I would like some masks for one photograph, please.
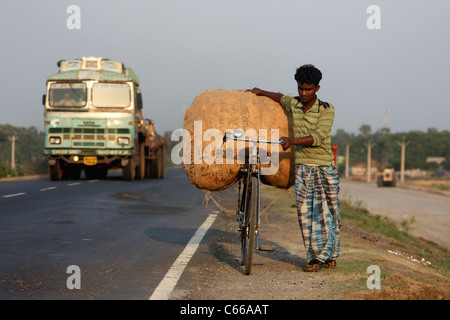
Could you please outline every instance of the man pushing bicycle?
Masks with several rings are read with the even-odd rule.
[[[331,130],[335,113],[333,105],[322,101],[317,97],[322,77],[321,71],[312,65],[308,64],[302,66],[296,70],[295,79],[298,85],[298,97],[293,97],[256,88],[246,90],[257,95],[268,97],[277,102],[292,114],[294,137],[282,137],[283,141],[282,145],[284,150],[295,147],[295,184],[298,218],[305,247],[307,251],[307,265],[302,269],[307,272],[314,272],[323,268],[334,268],[340,251],[340,242],[339,191],[339,179],[336,173],[331,144]]]

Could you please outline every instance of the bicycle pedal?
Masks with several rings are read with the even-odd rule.
[[[275,248],[271,247],[266,247],[262,246],[257,248],[258,251],[269,252],[274,252],[275,250]]]

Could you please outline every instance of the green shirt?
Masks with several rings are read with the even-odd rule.
[[[297,138],[309,136],[313,137],[314,141],[311,146],[303,146],[295,145],[295,164],[301,164],[325,166],[330,166],[334,165],[334,160],[331,147],[331,130],[335,113],[333,105],[329,103],[320,101],[317,97],[313,106],[305,113],[299,97],[291,97],[286,95],[281,98],[280,104],[293,115],[293,126],[294,136]]]

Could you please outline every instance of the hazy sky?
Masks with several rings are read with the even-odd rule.
[[[362,124],[370,124],[373,132],[383,127],[385,119],[384,109],[388,110],[390,132],[417,130],[424,131],[431,127],[450,131],[450,110],[448,94],[450,89],[450,0],[415,1],[411,0],[382,1],[378,0],[323,0],[311,1],[289,0],[233,0],[87,1],[23,1],[17,0],[0,2],[0,123],[43,129],[43,107],[41,102],[47,76],[58,72],[57,60],[95,56],[123,62],[134,70],[140,78],[144,101],[144,116],[154,120],[159,133],[182,127],[184,112],[196,96],[208,89],[245,89],[257,86],[263,89],[296,95],[295,69],[303,64],[312,63],[322,70],[324,75],[318,97],[334,104],[336,111],[333,133],[340,128],[356,133]],[[66,11],[71,4],[80,7],[80,29],[71,30],[65,25],[71,14]],[[371,20],[373,12],[367,13],[369,5],[377,5],[380,10],[380,20]],[[381,29],[368,29],[367,19],[373,22],[380,22]]]

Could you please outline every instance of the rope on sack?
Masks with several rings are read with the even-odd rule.
[[[234,215],[238,215],[236,210],[229,210],[219,203],[221,199],[217,200],[212,196],[211,191],[205,190],[205,196],[202,202],[206,207],[210,201],[208,200],[212,200],[217,207],[224,213],[230,216]],[[288,189],[283,189],[272,201],[269,205],[264,208],[265,209],[260,212],[260,216],[262,216],[282,195],[284,195],[287,190]],[[268,222],[269,223],[267,219],[267,214],[266,216],[266,222]]]
[[[202,202],[206,207],[208,204],[209,200],[212,200],[217,207],[224,213],[230,216],[238,214],[236,210],[229,210],[227,209],[219,203],[220,201],[220,200],[218,201],[212,196],[211,191],[205,190],[205,196]]]
[[[260,212],[260,217],[264,214],[266,210],[282,196],[287,190],[288,189],[283,189],[278,195],[278,196],[274,198],[270,204],[264,208],[264,210]],[[266,215],[265,218],[267,223],[270,224],[267,218],[268,218],[268,215]]]
[[[281,197],[287,190],[288,189],[283,189],[278,195],[276,198],[274,198],[270,204],[264,208],[264,210],[260,212],[260,216],[262,216],[267,209]]]

